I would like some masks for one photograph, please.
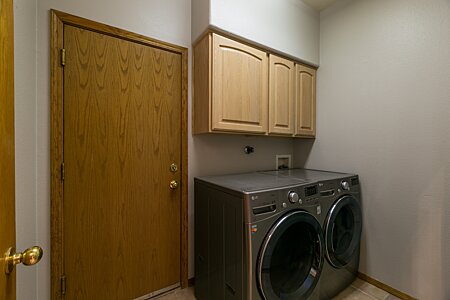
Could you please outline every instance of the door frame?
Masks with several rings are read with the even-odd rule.
[[[61,279],[64,274],[63,227],[63,183],[62,178],[63,146],[63,67],[61,65],[61,56],[60,51],[63,47],[64,33],[64,25],[69,25],[137,43],[180,54],[182,59],[182,88],[181,111],[181,212],[181,239],[180,276],[181,288],[188,287],[188,151],[188,61],[188,49],[183,47],[164,42],[114,27],[55,10],[50,10],[51,36],[50,47],[51,55],[51,74],[50,78],[51,88],[50,102],[51,101],[50,115],[51,135],[50,146],[51,198],[51,299],[61,298],[62,281]]]
[[[0,184],[0,261],[0,287],[0,299],[16,299],[16,270],[7,276],[4,271],[5,263],[4,256],[7,249],[16,246],[15,200],[15,159],[14,100],[15,93],[14,82],[14,25],[13,0],[0,0],[0,37],[2,49],[0,52],[0,136],[0,175],[1,179]]]

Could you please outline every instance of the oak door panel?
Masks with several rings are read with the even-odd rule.
[[[171,173],[169,167],[173,162],[179,165],[181,161],[181,128],[182,58],[179,54],[71,26],[64,25],[64,47],[66,51],[66,64],[64,68],[64,222],[63,228],[64,244],[64,266],[67,284],[66,299],[132,299],[180,283],[180,189],[169,189],[170,180],[180,181],[180,172]]]

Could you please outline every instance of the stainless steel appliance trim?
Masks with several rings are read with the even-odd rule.
[[[295,211],[290,213],[289,213],[276,222],[267,235],[262,246],[259,258],[264,257],[268,244],[271,239],[273,234],[284,221],[289,217],[294,214],[299,213],[299,211]],[[261,292],[262,295],[264,299],[268,299],[267,298],[262,287],[262,279],[261,281],[262,275],[262,261],[257,263],[258,265],[258,282]]]
[[[253,299],[252,294],[252,287],[253,273],[252,252],[252,247],[251,224],[246,224],[247,233],[246,237],[247,241],[246,246],[247,244],[247,250],[246,254],[247,258],[247,274],[248,274],[247,278],[247,282],[246,287],[247,285],[247,291],[248,299]]]
[[[280,218],[270,230],[268,234],[267,234],[263,244],[261,248],[261,251],[259,256],[258,259],[260,259],[265,256],[264,255],[266,251],[268,244],[272,238],[272,236],[274,233],[283,222],[288,218],[296,214],[309,214],[311,213],[305,211],[299,210],[296,211],[293,211]],[[268,299],[267,298],[262,287],[262,261],[258,261],[257,263],[258,267],[258,284],[260,288],[261,292],[262,295],[264,299]],[[323,246],[321,242],[319,246],[320,248],[320,252],[323,253]]]

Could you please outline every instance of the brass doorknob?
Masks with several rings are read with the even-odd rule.
[[[178,188],[178,182],[176,180],[172,180],[170,183],[170,187],[171,189],[175,189]]]
[[[13,270],[16,265],[22,263],[27,266],[34,265],[38,263],[41,259],[43,255],[43,251],[41,247],[37,246],[27,249],[22,253],[16,253],[16,249],[13,247],[9,248],[5,254],[4,261],[5,259],[5,273],[10,274]]]

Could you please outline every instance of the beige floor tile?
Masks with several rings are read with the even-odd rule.
[[[389,295],[389,293],[379,288],[374,286],[369,283],[358,278],[352,283],[353,287],[362,291],[365,293],[370,295],[379,300],[385,300]]]
[[[349,287],[336,296],[333,300],[397,300],[400,299],[366,282],[359,279],[357,279]],[[195,300],[194,287],[183,289],[178,289],[163,296],[156,298],[158,300]]]
[[[195,300],[194,292],[194,288],[192,287],[184,289],[178,289],[160,297],[156,298],[158,300]]]
[[[347,288],[335,297],[334,296],[333,300],[372,300],[377,299],[357,289],[352,286],[350,286]]]

